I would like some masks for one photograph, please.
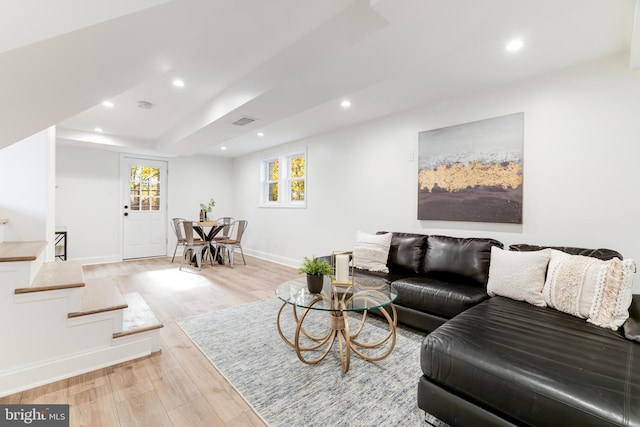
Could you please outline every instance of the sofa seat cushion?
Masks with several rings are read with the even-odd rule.
[[[398,297],[395,304],[438,315],[445,318],[451,318],[488,298],[485,289],[473,283],[463,283],[432,277],[413,277],[396,280],[393,285],[398,292]]]
[[[636,342],[624,339],[620,333],[589,324],[578,318],[547,308],[538,307],[501,297],[494,297],[470,309],[439,327],[424,339],[421,351],[421,368],[426,378],[483,407],[503,416],[516,420],[516,424],[543,426],[558,425],[595,426],[640,426],[640,347]]]
[[[383,272],[377,272],[365,270],[354,268],[354,274],[356,277],[375,278],[385,281],[388,284],[390,284],[396,280],[406,277],[406,273],[392,272],[387,273]]]

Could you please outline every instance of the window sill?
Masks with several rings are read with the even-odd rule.
[[[306,203],[262,203],[258,205],[258,208],[283,208],[290,209],[288,208],[299,209],[306,209]]]

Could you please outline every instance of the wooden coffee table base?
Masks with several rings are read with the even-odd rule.
[[[377,361],[382,360],[389,356],[395,347],[397,314],[393,304],[378,308],[386,320],[389,327],[389,332],[383,339],[372,343],[363,343],[357,340],[358,336],[364,327],[368,312],[362,311],[362,318],[358,327],[354,333],[350,333],[348,311],[327,311],[330,319],[329,332],[324,336],[315,336],[309,333],[303,326],[305,318],[310,311],[319,311],[313,309],[313,305],[323,299],[320,297],[312,303],[303,312],[301,317],[298,317],[296,306],[285,302],[278,311],[277,322],[278,333],[284,342],[295,350],[299,360],[307,364],[316,364],[323,360],[332,348],[335,341],[338,340],[339,355],[344,373],[349,371],[351,352],[368,361]],[[293,342],[285,337],[281,328],[281,315],[283,310],[286,305],[292,305],[293,314],[296,324],[296,329]],[[391,339],[390,347],[384,354],[373,357],[365,355],[360,349],[374,348],[382,346]],[[304,357],[303,352],[318,350],[325,345],[325,347],[320,356],[315,359],[308,360]],[[301,334],[312,340],[317,344],[305,347],[300,345]],[[386,309],[391,308],[391,315]]]

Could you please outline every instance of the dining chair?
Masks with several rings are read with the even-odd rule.
[[[230,267],[233,268],[234,252],[235,248],[239,248],[242,256],[243,262],[246,266],[246,262],[241,243],[244,232],[248,224],[248,220],[235,220],[230,226],[230,235],[227,239],[216,241],[216,250],[214,258],[217,259],[218,252],[221,247],[225,249],[228,253]]]
[[[179,227],[178,224],[181,221],[185,221],[185,218],[172,218],[171,222],[170,222],[176,238],[176,244],[173,255],[172,259],[172,263],[174,262],[175,256],[177,252],[178,247],[186,245],[186,240],[183,231],[182,227]]]
[[[184,251],[179,270],[181,270],[188,253],[191,252],[195,255],[198,270],[201,270],[202,259],[208,254],[211,255],[210,252],[209,242],[194,238],[193,222],[185,220],[180,220],[175,228],[182,229],[186,242],[184,247]],[[211,259],[211,265],[213,265],[213,261]]]
[[[214,238],[214,240],[225,240],[230,238],[231,226],[234,221],[235,221],[233,217],[221,217],[216,220],[218,225],[223,225],[222,230]]]
[[[223,225],[222,229],[216,235],[211,242],[212,246],[216,249],[216,255],[217,253],[217,242],[225,240],[230,239],[232,231],[232,225],[235,220],[233,217],[225,216],[226,217],[221,217],[216,220],[218,225]],[[223,257],[224,255],[222,252],[221,256]]]

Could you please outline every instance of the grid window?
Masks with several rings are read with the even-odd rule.
[[[306,153],[299,153],[284,155],[277,158],[269,159],[262,162],[262,202],[263,206],[301,207],[306,207]]]

